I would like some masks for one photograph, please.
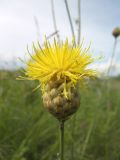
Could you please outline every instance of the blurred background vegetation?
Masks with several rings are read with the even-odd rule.
[[[44,108],[42,104],[41,98],[41,94],[39,90],[32,92],[32,90],[37,86],[37,82],[20,81],[16,81],[15,78],[19,73],[18,71],[14,72],[8,71],[0,71],[1,78],[0,83],[0,149],[0,160],[57,160],[59,156],[58,149],[59,151],[58,127],[59,129],[58,121],[53,118]],[[68,121],[66,122],[65,137],[65,154],[66,160],[71,160],[71,145],[74,140],[74,160],[119,160],[120,158],[120,92],[120,77],[119,77],[109,79],[109,94],[106,89],[106,85],[105,80],[98,79],[89,83],[88,88],[80,91],[81,97],[81,106],[76,115],[75,135],[73,140],[71,133],[71,128],[73,121],[73,117]],[[13,78],[13,80],[9,80],[9,77]]]
[[[40,89],[33,91],[39,83],[36,81],[17,81],[15,78],[22,74],[19,69],[16,69],[17,64],[15,59],[13,62],[9,61],[5,63],[1,61],[1,59],[5,56],[1,54],[0,66],[0,137],[0,160],[59,160],[59,126],[58,121],[53,118],[45,109],[42,103],[42,98]],[[65,124],[65,160],[120,160],[120,77],[118,73],[119,67],[119,63],[115,60],[116,54],[116,47],[119,44],[120,28],[118,27],[112,31],[113,39],[113,46],[110,46],[109,63],[103,65],[97,64],[95,67],[102,71],[101,77],[100,77],[93,81],[89,81],[87,88],[84,88],[79,91],[81,96],[81,104],[76,116],[71,117]],[[66,8],[71,36],[75,36],[76,33],[76,43],[80,44],[81,34],[81,22],[82,18],[81,1],[77,0],[77,18],[75,18],[75,23],[72,22],[73,18],[69,8],[69,1],[64,0]],[[54,30],[46,37],[49,39],[55,35],[59,42],[61,40],[59,27],[56,21],[55,2],[56,1],[50,0],[53,22]],[[38,17],[34,16],[34,21],[36,36],[39,41],[40,39],[40,25],[38,19]],[[117,2],[112,7],[117,8]],[[113,0],[108,2],[112,5]],[[104,43],[106,39],[102,37]],[[1,67],[3,63],[5,67]],[[106,10],[104,6],[103,11]],[[102,15],[104,19],[106,17]],[[25,46],[27,43],[25,40]],[[116,65],[117,67],[117,73],[116,70]]]

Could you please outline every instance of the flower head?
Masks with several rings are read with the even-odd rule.
[[[78,82],[83,81],[87,77],[94,77],[96,73],[94,70],[86,68],[90,64],[91,64],[94,60],[89,52],[89,47],[84,49],[83,51],[82,46],[83,45],[79,45],[75,46],[73,41],[72,45],[69,45],[68,40],[61,44],[58,44],[54,39],[54,43],[51,47],[51,44],[46,40],[44,44],[44,48],[41,48],[40,44],[38,42],[38,48],[33,44],[34,53],[35,54],[31,55],[31,59],[26,63],[27,65],[25,72],[27,79],[32,80],[39,80],[42,88],[44,92],[44,87],[50,80],[54,80],[55,81],[60,80],[63,82],[64,86],[64,96],[68,97],[70,86],[75,86]]]
[[[95,77],[96,73],[93,69],[88,69],[88,65],[92,63],[94,60],[89,52],[89,47],[84,49],[82,49],[82,44],[80,45],[75,46],[74,43],[74,39],[72,45],[69,45],[68,40],[61,44],[58,44],[55,39],[53,45],[52,45],[46,40],[44,44],[44,45],[43,49],[38,42],[38,47],[35,47],[34,43],[33,46],[34,53],[32,56],[30,53],[30,58],[31,59],[26,62],[25,74],[26,75],[25,79],[32,80],[39,80],[43,93],[43,103],[45,107],[51,113],[58,119],[61,120],[65,120],[71,115],[76,112],[79,106],[80,106],[80,102],[79,93],[76,87],[79,83],[80,82],[84,82],[85,78]]]

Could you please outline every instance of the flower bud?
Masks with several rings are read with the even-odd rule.
[[[118,27],[114,29],[112,33],[112,34],[116,39],[119,35],[120,37],[120,27],[119,29]]]
[[[43,102],[45,109],[46,107],[48,111],[59,120],[64,120],[68,119],[69,116],[76,112],[80,105],[80,101],[78,93],[76,89],[71,86],[69,89],[70,93],[69,92],[70,97],[66,98],[63,93],[64,91],[64,85],[63,81],[54,81],[56,82],[50,81],[46,86],[45,93],[43,95]],[[54,84],[55,82],[55,86]]]

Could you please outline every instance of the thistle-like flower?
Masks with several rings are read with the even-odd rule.
[[[80,83],[84,82],[86,78],[95,77],[96,73],[93,69],[89,69],[86,67],[94,61],[94,60],[89,52],[89,47],[84,49],[82,49],[82,44],[80,45],[75,46],[73,40],[72,45],[69,45],[69,44],[68,40],[67,40],[61,44],[58,44],[55,39],[53,45],[51,45],[47,39],[44,44],[44,45],[43,49],[38,42],[38,47],[37,47],[33,44],[34,53],[32,56],[30,53],[30,60],[26,63],[25,74],[27,79],[30,80],[39,80],[43,95],[43,103],[45,107],[51,113],[58,119],[61,120],[65,120],[76,111],[80,105],[80,101],[78,89]]]

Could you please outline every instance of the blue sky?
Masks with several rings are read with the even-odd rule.
[[[36,29],[34,21],[34,16],[36,16],[38,20],[39,24],[40,32],[40,37],[39,39],[42,44],[43,40],[44,34],[48,35],[54,31],[53,22],[52,23],[51,5],[50,0],[9,0],[11,1],[5,0],[0,0],[0,60],[2,61],[6,60],[6,61],[14,59],[18,57],[24,57],[26,50],[27,45],[31,46],[31,43],[37,41]],[[111,33],[114,27],[120,26],[120,0],[81,0],[81,37],[85,39],[86,44],[88,44],[92,41],[91,49],[94,55],[103,55],[106,57],[101,61],[108,61],[111,54],[114,40],[113,35],[112,37]],[[55,9],[57,21],[58,30],[62,39],[65,39],[65,37],[69,37],[71,40],[71,35],[69,23],[65,7],[64,0],[54,0],[55,4]],[[75,24],[75,20],[77,17],[77,0],[68,0],[73,21],[75,30],[77,31],[77,28]],[[119,41],[116,53],[116,59],[118,60],[120,57],[120,43]]]

